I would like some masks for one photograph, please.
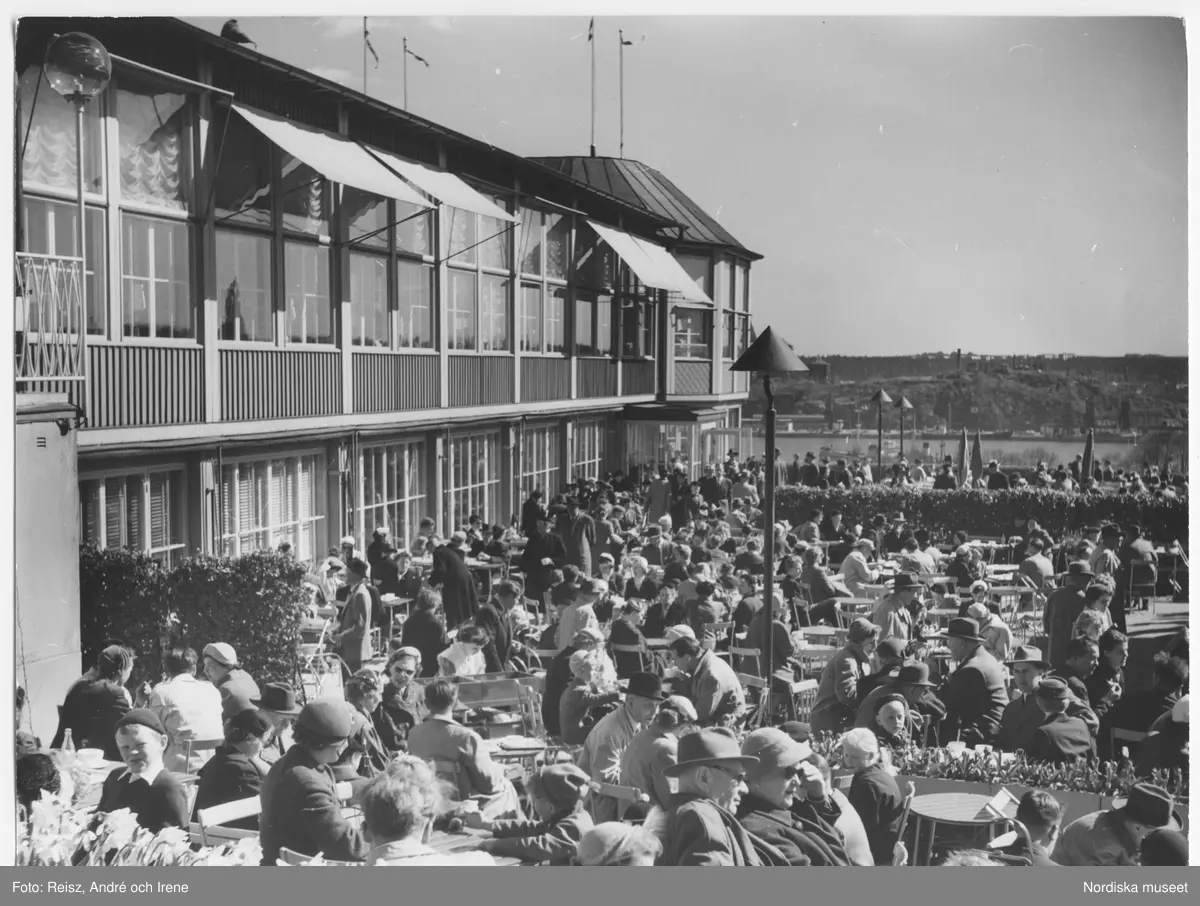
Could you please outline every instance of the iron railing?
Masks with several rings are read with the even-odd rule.
[[[85,379],[86,351],[86,314],[84,304],[83,260],[77,257],[55,256],[18,252],[16,256],[15,321],[15,378],[18,382],[33,380],[71,381]]]

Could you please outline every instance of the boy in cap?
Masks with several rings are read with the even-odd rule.
[[[105,813],[127,808],[132,812],[141,826],[155,834],[168,827],[187,828],[190,818],[187,807],[187,793],[175,775],[165,769],[162,759],[168,743],[168,736],[159,718],[149,709],[134,709],[125,714],[116,724],[116,743],[126,767],[113,770],[104,782],[97,811]]]
[[[593,828],[592,818],[582,806],[591,789],[588,775],[574,764],[561,763],[540,767],[528,778],[526,788],[536,819],[487,820],[478,812],[468,813],[465,820],[468,826],[491,831],[492,838],[483,840],[479,847],[482,851],[496,855],[517,858],[526,863],[548,862],[555,866],[568,864],[584,834]]]

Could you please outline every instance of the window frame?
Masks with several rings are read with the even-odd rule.
[[[282,526],[296,525],[297,530],[296,540],[291,541],[298,558],[300,554],[298,542],[300,526],[305,522],[311,523],[311,540],[314,562],[322,557],[327,549],[329,517],[325,478],[327,465],[325,451],[319,448],[305,448],[300,450],[227,458],[222,461],[216,489],[221,518],[215,543],[220,556],[242,556],[253,551],[277,549],[278,543],[273,540]],[[272,524],[272,512],[270,496],[273,463],[280,460],[296,463],[296,498],[295,503],[299,504],[299,465],[302,458],[313,458],[311,485],[314,497],[311,514],[306,520],[298,518],[278,526]],[[265,466],[267,497],[263,502],[264,524],[244,531],[240,524],[240,513],[237,505],[239,482],[242,466]],[[233,470],[234,479],[232,512],[226,512],[223,504],[226,470]],[[267,546],[242,549],[241,537],[250,534],[267,536]],[[226,521],[231,527],[231,531],[226,533]]]
[[[471,512],[479,513],[486,521],[495,522],[502,505],[501,484],[503,449],[500,430],[480,432],[462,432],[451,434],[447,441],[445,490],[446,514],[450,531],[455,531],[465,524]],[[473,481],[475,464],[481,467],[484,477],[482,481]],[[460,496],[465,493],[465,505],[459,513],[461,519],[456,518],[456,510],[459,510]],[[472,476],[461,484],[455,474],[461,468],[461,474]],[[465,443],[465,460],[460,456],[458,447]],[[480,491],[478,498],[483,501],[483,506],[475,505],[476,490]],[[496,456],[493,464],[491,455],[493,449]]]
[[[607,432],[607,426],[604,419],[577,420],[575,427],[572,463],[573,478],[595,478],[599,480],[602,476],[604,461],[604,442]]]
[[[445,345],[447,353],[460,355],[511,356],[518,352],[517,317],[520,303],[517,298],[522,281],[519,273],[520,263],[515,260],[520,250],[516,241],[517,227],[502,228],[506,222],[444,204],[438,209],[443,221],[442,259],[447,267],[447,286],[445,294],[447,309],[447,335]],[[454,321],[454,313],[467,310],[450,307],[455,276],[474,274],[473,316],[474,340],[470,346],[455,346],[457,331]],[[493,323],[496,310],[503,311],[505,349],[489,348],[485,342],[485,322]],[[489,316],[485,317],[485,289],[490,279],[506,282],[504,297],[499,309],[489,309]],[[470,227],[466,250],[453,251],[453,224],[459,215],[469,218]],[[514,205],[510,196],[495,194],[489,189],[481,189],[485,197],[508,213]],[[503,250],[504,266],[485,262],[485,253],[492,242],[498,242]]]
[[[166,557],[169,562],[177,551],[182,552],[181,556],[186,557],[190,550],[188,535],[188,476],[185,464],[174,461],[139,469],[110,469],[82,472],[78,479],[80,504],[77,515],[79,536],[82,543],[87,544],[86,535],[85,502],[90,496],[84,488],[91,483],[98,484],[97,506],[98,510],[97,524],[103,543],[97,545],[98,549],[105,550],[121,549],[138,551],[152,558]],[[135,549],[132,545],[114,546],[108,543],[106,511],[108,481],[123,479],[127,488],[130,479],[141,479],[141,506],[142,538]],[[183,507],[179,525],[181,540],[168,542],[165,546],[154,547],[150,514],[150,499],[151,481],[153,476],[168,476],[168,483],[178,476],[178,494]],[[168,513],[167,524],[168,535],[173,534],[171,520]],[[126,511],[122,506],[122,523],[128,522]],[[128,526],[123,524],[122,528],[128,531]],[[171,495],[168,491],[168,502]]]
[[[574,309],[570,288],[571,275],[573,215],[532,205],[528,197],[518,197],[516,207],[521,222],[519,226],[520,240],[514,243],[519,260],[515,261],[514,290],[511,294],[514,310],[514,348],[523,356],[567,359],[573,355],[574,343],[568,335],[569,311]],[[565,219],[567,224],[566,247],[564,255],[565,274],[563,278],[549,277],[548,241],[550,231]],[[537,287],[540,291],[539,342],[537,348],[525,346],[525,288]],[[540,274],[524,270],[524,261],[530,227],[530,215],[535,215]]]
[[[551,422],[524,427],[520,472],[518,482],[521,499],[525,499],[539,486],[549,500],[563,488],[563,467],[562,456],[564,429],[560,422]]]
[[[386,524],[390,527],[395,545],[406,548],[411,537],[416,535],[421,519],[425,517],[436,490],[428,466],[429,447],[425,437],[364,446],[360,449],[354,503],[356,510],[354,524],[362,526],[364,532],[382,523],[368,521],[368,514],[382,510],[387,517]],[[366,492],[366,464],[368,455],[384,457],[385,500],[368,503]],[[387,472],[386,457],[393,450],[404,455],[403,486],[398,497],[390,498],[387,489]],[[402,507],[408,524],[400,531],[391,516],[395,507]],[[412,494],[409,482],[415,468],[418,485],[422,485],[420,494]]]
[[[700,361],[711,362],[713,358],[713,333],[712,312],[708,309],[677,307],[672,312],[673,323],[672,330],[674,357],[676,361]],[[693,316],[700,317],[700,328],[697,333],[689,330],[681,335],[680,326],[685,316],[690,321]],[[707,355],[701,356],[690,354],[701,344],[707,351]],[[680,342],[681,336],[686,337],[699,336],[701,341]],[[681,348],[688,350],[688,354],[681,354]]]

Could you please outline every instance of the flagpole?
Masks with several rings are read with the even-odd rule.
[[[593,159],[596,155],[595,140],[596,91],[596,84],[595,43],[594,36],[590,36],[591,54],[591,138],[590,154]],[[590,28],[594,27],[594,19]]]
[[[407,38],[403,38],[403,55],[404,59],[403,64],[403,105],[406,112],[408,106],[407,83],[407,59],[408,55],[407,46]]]
[[[624,41],[623,38],[623,30],[619,30],[619,88],[620,132],[619,158],[623,160],[624,134],[623,68]]]
[[[363,93],[365,96],[368,92],[367,87],[367,42],[368,38],[367,17],[363,16]]]

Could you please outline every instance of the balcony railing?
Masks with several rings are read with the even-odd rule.
[[[83,262],[82,258],[16,253],[15,324],[15,378],[17,382],[30,380],[81,381],[85,379],[86,335],[83,284]]]

